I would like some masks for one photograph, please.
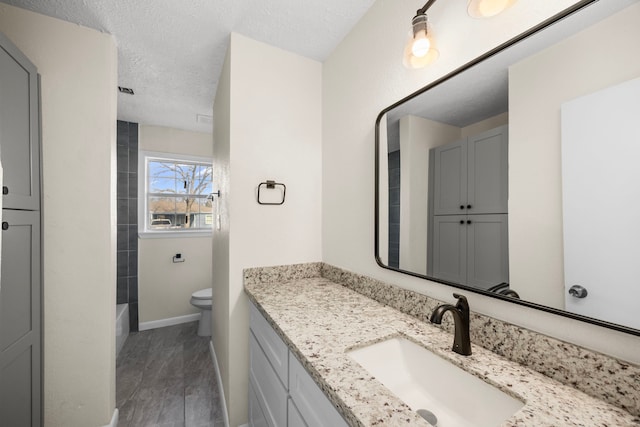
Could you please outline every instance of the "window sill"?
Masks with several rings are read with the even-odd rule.
[[[170,238],[201,238],[212,237],[213,233],[212,231],[201,230],[199,231],[147,231],[139,232],[138,235],[140,239],[147,239]]]

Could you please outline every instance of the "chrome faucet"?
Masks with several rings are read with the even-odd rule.
[[[453,296],[458,300],[455,306],[448,304],[439,305],[433,312],[430,319],[431,323],[441,324],[443,315],[450,310],[454,319],[455,326],[454,341],[452,350],[457,353],[465,356],[472,355],[470,339],[470,322],[469,305],[465,296],[454,293]]]

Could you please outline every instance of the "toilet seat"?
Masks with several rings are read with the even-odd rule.
[[[212,296],[212,288],[206,288],[192,293],[192,299],[199,300],[211,300]]]

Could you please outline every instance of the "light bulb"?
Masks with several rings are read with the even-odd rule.
[[[431,43],[427,37],[426,30],[421,30],[414,36],[414,40],[412,44],[411,50],[414,56],[418,57],[422,57],[426,55],[430,49]]]

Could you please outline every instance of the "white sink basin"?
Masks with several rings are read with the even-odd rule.
[[[437,427],[492,427],[501,425],[525,404],[449,362],[421,346],[402,337],[397,337],[359,349],[347,353],[384,385],[415,411],[427,410],[437,417]],[[429,421],[429,415],[424,417]]]

